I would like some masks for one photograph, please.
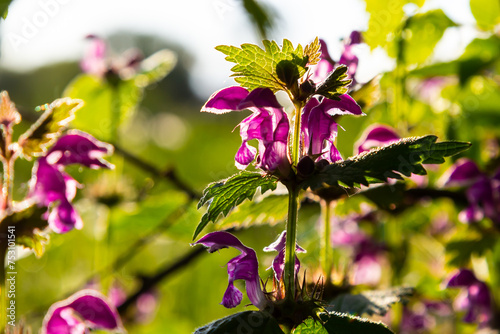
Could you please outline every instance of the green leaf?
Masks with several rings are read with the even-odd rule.
[[[5,217],[3,219],[0,225],[0,233],[7,236],[9,228],[14,227],[16,239],[16,243],[32,250],[37,258],[41,257],[45,251],[45,247],[49,240],[49,236],[43,231],[47,226],[47,220],[42,218],[46,210],[33,205],[27,207],[20,211],[16,211]],[[23,203],[19,203],[18,207],[24,207]]]
[[[333,163],[318,171],[302,182],[303,189],[310,187],[313,191],[326,185],[331,186],[358,187],[362,185],[368,186],[369,184],[386,182],[389,178],[402,179],[401,173],[407,177],[412,174],[425,175],[426,171],[421,164],[435,164],[444,162],[444,158],[461,152],[471,147],[469,143],[463,142],[448,141],[436,143],[437,137],[430,135],[429,136],[405,138],[395,143],[360,154],[343,161]]]
[[[451,241],[446,245],[446,252],[450,254],[450,258],[448,262],[451,266],[458,267],[464,266],[468,264],[470,260],[472,255],[483,256],[487,252],[493,249],[496,243],[498,238],[494,235],[484,235],[479,237],[475,238],[460,239]]]
[[[393,304],[404,301],[405,297],[408,297],[412,295],[414,291],[412,287],[398,287],[393,289],[374,291],[366,291],[359,294],[342,294],[337,297],[331,302],[330,301],[331,306],[327,307],[327,311],[332,311],[357,315],[361,315],[366,314],[370,316],[376,315],[380,315],[384,316]]]
[[[62,98],[56,100],[50,104],[43,105],[36,108],[37,111],[45,111],[34,124],[23,134],[19,138],[18,143],[22,151],[21,152],[22,157],[29,160],[33,157],[42,156],[47,150],[61,135],[64,129],[74,118],[75,112],[83,106],[83,101],[79,99]]]
[[[78,76],[69,84],[64,93],[65,96],[76,98],[80,98],[85,101],[85,105],[72,123],[73,126],[81,130],[89,133],[104,141],[112,141],[117,131],[117,128],[130,117],[141,100],[143,95],[143,89],[137,86],[136,77],[120,81],[115,85],[111,85],[106,81],[91,75],[83,74]],[[145,84],[151,79],[155,76],[152,73],[150,78],[146,75],[139,80],[141,84]]]
[[[258,201],[248,201],[241,204],[225,218],[222,219],[217,225],[217,229],[226,229],[230,227],[245,227],[265,224],[274,225],[285,220],[288,213],[288,195],[269,195]]]
[[[374,322],[367,319],[358,317],[352,316],[345,314],[333,312],[329,314],[329,318],[323,326],[329,334],[364,334],[368,333],[373,334],[388,334],[393,333],[386,325],[380,322]]]
[[[450,19],[446,15],[441,9],[438,9],[419,14],[409,18],[404,33],[404,60],[407,65],[416,64],[420,64],[429,58],[433,52],[436,45],[442,37],[446,29],[457,25]]]
[[[317,87],[316,94],[322,95],[330,99],[334,99],[339,100],[338,96],[347,93],[349,84],[353,81],[347,78],[347,73],[348,67],[344,65],[339,65],[341,66],[336,67],[324,81]]]
[[[246,199],[252,199],[259,188],[262,194],[269,190],[276,190],[277,179],[272,177],[268,177],[258,173],[243,171],[224,180],[210,184],[204,191],[203,195],[198,204],[198,209],[208,203],[207,211],[203,216],[194,233],[193,240],[198,235],[209,222],[215,222],[221,214],[225,216],[235,207],[242,203]]]
[[[493,30],[495,26],[500,22],[500,1],[496,0],[470,0],[470,8],[473,15],[479,27],[485,30]]]
[[[328,334],[328,332],[319,321],[317,321],[311,318],[308,318],[302,323],[298,326],[291,332],[294,334]]]
[[[161,80],[170,73],[175,66],[177,61],[177,58],[174,52],[166,49],[157,52],[147,58],[141,62],[141,69],[140,73],[135,76],[135,82],[137,86],[143,88],[148,86]]]
[[[252,90],[259,87],[267,87],[274,91],[285,89],[287,84],[278,78],[277,67],[279,63],[284,62],[291,64],[296,68],[300,78],[306,71],[306,66],[309,57],[304,54],[302,46],[299,44],[295,49],[290,41],[284,39],[282,48],[274,41],[263,40],[264,50],[255,44],[243,44],[240,47],[220,45],[215,49],[227,55],[226,60],[237,64],[231,69],[234,73],[235,81],[239,83],[242,87]]]
[[[283,333],[275,319],[266,313],[258,311],[246,311],[231,315],[221,319],[217,320],[197,329],[193,334],[221,334],[234,333],[257,334],[265,333],[268,334],[283,334]]]
[[[500,56],[500,38],[494,35],[484,39],[478,38],[469,43],[464,52],[459,58],[459,59],[448,62],[435,64],[414,70],[409,73],[413,76],[428,77],[454,75],[458,75],[461,85],[464,85],[470,77],[477,74],[491,66],[497,61]]]
[[[366,10],[370,15],[368,23],[368,28],[363,35],[364,41],[369,45],[372,50],[379,46],[382,47],[386,47],[393,37],[395,32],[397,32],[401,24],[404,17],[404,12],[403,7],[407,1],[403,0],[395,0],[391,1],[390,8],[386,2],[377,0],[365,0],[366,6]]]

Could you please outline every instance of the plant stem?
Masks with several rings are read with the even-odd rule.
[[[294,102],[295,111],[294,118],[294,130],[293,134],[292,157],[292,164],[293,166],[297,166],[298,160],[299,162],[300,151],[301,117],[301,113],[303,106],[303,104],[299,102]]]
[[[287,185],[289,194],[288,217],[286,231],[285,265],[284,272],[284,279],[286,298],[290,299],[294,299],[295,295],[295,259],[296,237],[296,230],[299,201],[299,187],[295,184]]]
[[[321,245],[320,260],[321,266],[325,275],[325,283],[329,283],[331,279],[332,261],[332,256],[330,240],[331,228],[330,230],[331,218],[332,202],[325,200],[321,200],[320,204],[321,206],[321,216],[323,224],[322,236],[321,241]]]

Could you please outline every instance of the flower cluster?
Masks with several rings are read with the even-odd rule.
[[[264,171],[277,174],[286,177],[289,173],[292,160],[289,156],[289,142],[292,136],[290,132],[291,126],[287,115],[283,107],[269,88],[257,88],[250,91],[240,86],[233,86],[215,92],[202,107],[201,111],[219,114],[247,109],[252,111],[252,115],[244,119],[239,125],[242,144],[235,156],[235,164],[240,169],[245,169],[252,161],[256,160],[256,166]],[[336,99],[331,99],[312,93],[300,111],[300,124],[301,156],[310,156],[315,162],[325,158],[330,163],[342,159],[334,144],[336,139],[338,126],[336,120],[339,116],[348,114],[355,115],[363,115],[359,105],[347,94],[342,94]],[[327,78],[334,69],[334,65],[329,59],[326,45],[322,41],[322,59],[315,65],[311,65],[307,74],[301,79],[303,83],[309,82],[314,86]],[[258,149],[248,144],[253,138],[258,141]]]
[[[91,168],[114,168],[110,163],[102,159],[102,156],[110,154],[113,146],[99,141],[87,134],[76,130],[72,130],[58,140],[45,155],[37,160],[33,168],[33,176],[30,182],[30,190],[29,197],[35,200],[39,206],[43,206],[49,209],[45,217],[51,229],[57,233],[66,233],[74,228],[81,229],[83,224],[81,219],[71,203],[76,194],[76,190],[79,185],[77,181],[63,171],[65,166],[73,164],[79,164]]]

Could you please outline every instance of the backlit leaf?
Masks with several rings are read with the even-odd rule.
[[[204,191],[203,195],[198,204],[198,208],[201,208],[203,205],[208,204],[207,211],[203,216],[194,233],[193,240],[199,234],[208,223],[215,222],[221,214],[225,216],[235,207],[242,203],[246,199],[252,199],[259,188],[262,194],[269,190],[276,190],[277,179],[272,177],[265,176],[259,173],[243,171],[224,180],[210,184]]]

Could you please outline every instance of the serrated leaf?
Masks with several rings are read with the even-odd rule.
[[[338,96],[347,93],[349,84],[353,81],[347,78],[348,67],[344,65],[340,65],[334,69],[324,81],[317,87],[316,94],[322,95],[330,99],[334,99],[339,100]]]
[[[226,216],[232,209],[240,204],[246,199],[252,199],[259,188],[262,194],[269,190],[276,190],[277,178],[270,177],[257,173],[245,171],[234,175],[224,180],[210,184],[204,191],[203,195],[198,204],[198,209],[208,203],[207,211],[203,216],[194,233],[193,240],[199,234],[208,223],[216,221],[220,215]]]
[[[61,135],[64,129],[74,118],[75,112],[83,106],[83,101],[79,99],[63,98],[56,100],[50,104],[37,107],[37,110],[45,111],[34,124],[23,134],[19,137],[18,144],[22,150],[21,153],[24,158],[29,160],[33,157],[37,157],[43,155],[47,150]]]
[[[231,315],[221,319],[216,320],[204,326],[197,329],[193,334],[221,334],[234,333],[257,334],[265,333],[268,334],[283,334],[283,333],[275,319],[266,313],[258,311],[246,311]]]
[[[322,52],[321,51],[321,44],[318,37],[316,37],[314,41],[304,47],[304,56],[308,56],[308,65],[314,65],[318,63],[321,59]]]
[[[410,287],[398,287],[393,289],[374,291],[366,291],[359,294],[341,294],[333,300],[327,308],[328,311],[340,312],[355,315],[361,315],[365,314],[370,316],[377,315],[384,316],[393,304],[404,301],[405,297],[409,297],[414,293],[414,289]]]
[[[449,253],[451,257],[448,262],[452,266],[456,267],[460,267],[464,266],[468,264],[470,260],[472,255],[481,256],[487,252],[493,249],[496,243],[498,238],[493,235],[484,235],[475,239],[470,238],[466,239],[462,239],[451,241],[446,245],[446,253]]]
[[[222,219],[217,225],[217,229],[226,229],[230,227],[245,227],[265,224],[274,225],[285,220],[288,213],[288,195],[269,195],[259,201],[248,201],[241,204],[225,218]]]
[[[387,182],[388,179],[403,179],[401,174],[408,177],[412,174],[425,175],[426,171],[421,164],[438,163],[444,162],[444,158],[461,152],[469,148],[471,143],[451,141],[436,143],[437,137],[430,135],[429,136],[405,138],[395,143],[360,154],[343,161],[333,163],[318,171],[301,183],[304,189],[309,187],[313,190],[326,186],[341,186],[350,188],[362,185],[368,186],[370,184]]]
[[[64,95],[74,98],[80,98],[85,101],[85,105],[72,123],[74,127],[91,134],[104,141],[113,141],[118,128],[122,124],[132,115],[143,96],[143,88],[137,86],[135,77],[125,80],[119,81],[116,85],[112,85],[92,75],[87,74],[83,74],[76,77],[68,86],[65,90]]]
[[[170,73],[175,66],[177,62],[177,58],[174,52],[166,49],[157,52],[147,58],[141,62],[141,69],[140,73],[135,76],[135,82],[137,86],[143,88],[148,86],[161,80]]]
[[[393,333],[386,325],[380,322],[374,322],[367,319],[340,313],[333,312],[329,314],[329,318],[323,326],[329,334],[368,334],[366,333],[375,334],[389,334]]]
[[[259,87],[267,87],[275,92],[286,88],[286,83],[279,79],[276,69],[279,62],[286,62],[295,66],[300,77],[305,74],[308,57],[304,55],[302,47],[300,44],[295,49],[290,41],[284,39],[281,49],[275,41],[263,40],[264,50],[255,44],[243,44],[240,47],[220,45],[215,49],[227,55],[226,60],[237,64],[231,69],[234,73],[235,81],[239,83],[242,87],[252,90]]]
[[[0,123],[5,127],[10,127],[17,124],[21,121],[21,116],[17,110],[14,103],[11,101],[7,91],[2,91],[0,94]]]
[[[328,334],[328,332],[319,321],[317,321],[311,318],[308,318],[302,323],[298,326],[291,332],[294,334]]]

